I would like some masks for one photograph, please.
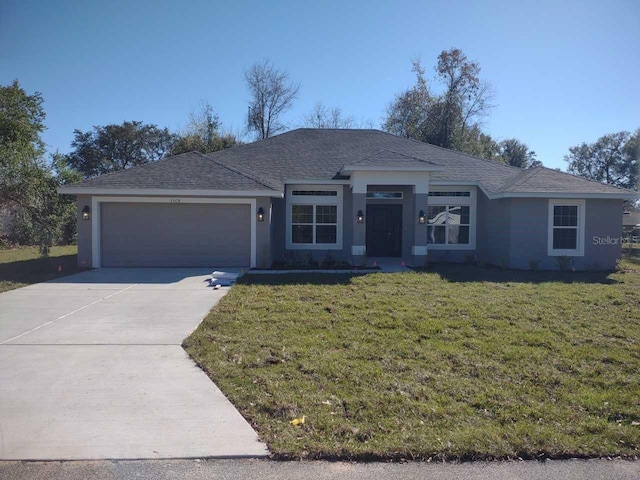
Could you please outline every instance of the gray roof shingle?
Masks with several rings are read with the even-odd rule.
[[[430,161],[414,157],[389,150],[382,150],[361,160],[351,163],[350,166],[369,167],[388,167],[417,168],[421,169],[431,167],[438,167],[438,165]]]
[[[211,153],[206,155],[226,165],[233,165],[242,170],[255,172],[272,184],[282,188],[286,180],[322,180],[340,178],[342,167],[356,163],[383,151],[391,151],[401,155],[443,166],[445,171],[435,172],[431,177],[437,180],[464,181],[479,181],[490,192],[496,191],[509,179],[522,170],[502,164],[376,130],[338,129],[298,129],[274,137],[238,147]],[[389,166],[394,165],[394,160],[400,160],[400,155],[395,158],[389,158]]]
[[[582,177],[544,167],[535,167],[523,171],[507,182],[503,186],[500,190],[501,193],[559,193],[601,193],[605,194],[612,193],[630,193],[629,190]]]
[[[132,189],[203,190],[241,190],[245,191],[274,190],[272,186],[260,181],[249,174],[242,173],[231,167],[222,164],[198,152],[189,152],[128,169],[91,178],[69,187],[121,189]]]
[[[271,190],[282,193],[288,180],[326,180],[344,178],[342,167],[359,165],[366,166],[428,167],[441,168],[430,173],[432,180],[478,183],[489,195],[524,193],[538,194],[551,193],[590,194],[595,193],[619,195],[633,192],[543,167],[525,170],[376,130],[342,129],[307,129],[303,128],[284,133],[271,138],[204,155],[196,152],[173,156],[157,162],[86,180],[69,187],[115,189],[127,188],[156,189],[240,190],[244,191]]]

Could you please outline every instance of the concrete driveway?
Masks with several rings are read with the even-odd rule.
[[[179,346],[229,288],[214,290],[205,282],[212,269],[98,269],[0,294],[0,459],[8,460],[189,458],[194,457],[253,457],[266,455],[267,451],[251,427],[218,389]]]

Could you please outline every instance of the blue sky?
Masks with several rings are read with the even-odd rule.
[[[342,108],[344,113],[379,126],[393,96],[413,83],[411,59],[419,56],[431,77],[437,56],[442,50],[457,47],[482,66],[482,77],[494,86],[496,107],[486,123],[486,130],[497,139],[515,137],[527,143],[547,166],[566,168],[562,159],[571,145],[593,141],[605,133],[640,128],[640,2],[636,0],[588,1],[359,1],[117,1],[55,1],[3,0],[0,4],[0,83],[6,85],[16,78],[28,92],[39,91],[44,95],[48,129],[44,137],[50,151],[69,152],[74,129],[88,130],[93,126],[138,119],[176,130],[185,126],[189,113],[203,101],[211,103],[227,128],[241,132],[249,101],[242,72],[254,62],[268,58],[301,84],[300,96],[287,118],[291,126],[299,126],[317,101]]]

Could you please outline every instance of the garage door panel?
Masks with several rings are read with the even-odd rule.
[[[149,267],[170,266],[177,267],[250,266],[251,248],[250,230],[251,214],[249,204],[185,204],[108,202],[101,204],[101,262],[103,266],[119,267],[132,266]]]

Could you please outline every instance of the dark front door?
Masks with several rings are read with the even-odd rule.
[[[372,204],[368,204],[366,211],[366,248],[367,256],[372,257],[397,257],[401,256],[402,214],[402,205]]]

